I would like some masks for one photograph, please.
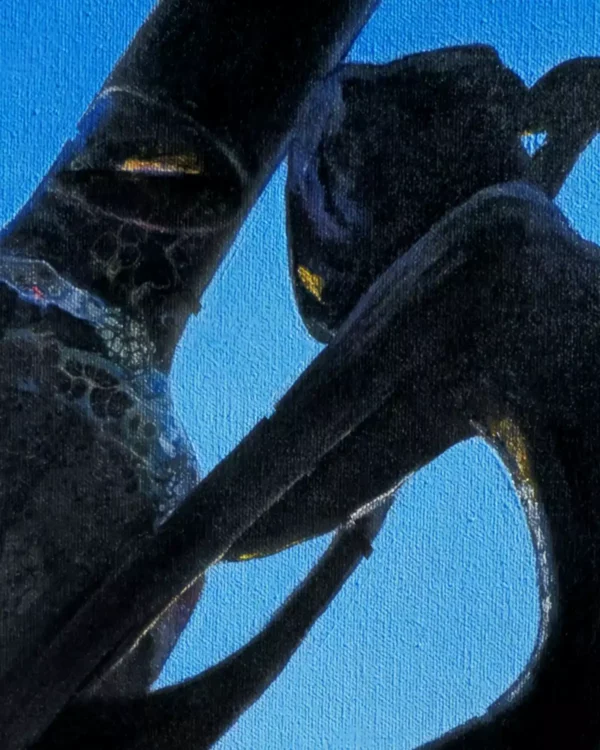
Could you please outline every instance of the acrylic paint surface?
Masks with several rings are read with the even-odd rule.
[[[217,746],[223,750],[331,748],[338,749],[411,748],[483,710],[511,683],[527,660],[534,643],[539,613],[531,546],[521,510],[498,460],[481,442],[457,446],[406,484],[370,559],[364,563],[309,636],[282,677]],[[285,164],[273,177],[204,298],[199,315],[191,321],[179,347],[171,379],[180,415],[194,444],[203,473],[219,461],[287,389],[320,348],[305,332],[294,306],[288,273],[283,199]],[[126,10],[94,0],[59,7],[47,0],[5,0],[0,9],[0,152],[0,220],[8,221],[37,185],[152,4],[149,0],[129,0]],[[443,46],[480,42],[495,45],[503,59],[530,84],[557,62],[577,55],[600,55],[600,11],[593,0],[559,0],[525,5],[517,0],[460,0],[456,3],[385,0],[350,52],[352,61],[385,62],[401,55]],[[318,540],[264,560],[222,566],[212,571],[200,606],[163,673],[162,685],[192,675],[232,651],[258,630],[326,544]],[[578,231],[592,241],[600,242],[597,224],[600,190],[596,176],[600,150],[595,143],[582,158],[559,197],[559,205]]]

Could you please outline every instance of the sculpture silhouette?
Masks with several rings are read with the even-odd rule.
[[[600,738],[596,706],[600,684],[596,633],[598,584],[596,512],[598,249],[575,235],[551,201],[576,158],[596,131],[595,60],[570,60],[527,90],[488,47],[472,47],[413,56],[388,66],[346,66],[322,83],[368,15],[369,2],[312,3],[291,13],[275,5],[260,17],[244,4],[163,0],[118,65],[38,192],[3,234],[1,244],[3,441],[0,452],[6,487],[2,503],[2,634],[0,736],[4,748],[209,747],[277,676],[310,627],[370,547],[401,479],[457,441],[480,434],[496,446],[511,472],[528,516],[538,558],[543,619],[535,655],[523,678],[482,718],[431,745],[447,748],[595,747]],[[163,379],[185,321],[279,157],[302,110],[292,149],[288,196],[291,262],[300,308],[309,330],[331,343],[256,428],[199,485],[186,442],[174,420]],[[203,572],[221,559],[272,553],[286,544],[340,527],[331,549],[260,635],[234,655],[188,683],[148,695],[144,693],[172,647],[201,589]],[[547,130],[548,143],[530,160],[519,144],[523,129]],[[371,181],[366,168],[379,160],[383,167]],[[319,119],[326,97],[334,106]]]

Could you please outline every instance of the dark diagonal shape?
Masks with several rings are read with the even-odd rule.
[[[137,549],[152,546],[155,531],[198,480],[192,454],[174,416],[165,380],[172,353],[185,323],[248,212],[284,152],[299,107],[342,56],[376,4],[374,0],[311,1],[291,9],[273,1],[262,5],[260,12],[243,0],[163,0],[132,42],[81,123],[78,137],[67,145],[34,196],[1,235],[0,251],[0,386],[5,424],[0,469],[5,480],[0,514],[2,538],[0,573],[2,647],[0,657],[3,704],[8,711],[0,721],[2,747],[28,747],[90,673],[87,655],[71,650],[53,672],[29,675],[27,665],[40,659],[53,642],[67,643],[61,634],[90,598],[108,575],[121,567]],[[118,659],[104,664],[113,671],[112,692],[141,692],[152,681],[188,617],[202,581],[200,576],[178,601],[173,600],[143,640],[126,628],[139,652],[120,651]],[[224,540],[219,532],[203,564],[213,561]],[[40,694],[45,696],[29,716],[23,706]]]
[[[527,511],[538,558],[544,616],[537,651],[516,700],[504,697],[481,728],[469,727],[466,742],[482,733],[503,747],[526,747],[533,726],[550,742],[561,735],[563,723],[584,749],[587,737],[598,739],[596,700],[600,687],[595,631],[599,573],[594,552],[600,530],[596,528],[594,452],[598,445],[598,314],[600,307],[598,249],[572,232],[558,210],[540,192],[522,183],[484,190],[436,226],[378,280],[330,345],[288,392],[269,421],[262,422],[200,486],[163,530],[146,555],[136,560],[89,602],[36,669],[36,685],[44,674],[56,674],[62,648],[96,658],[98,643],[106,650],[109,640],[102,628],[119,626],[119,633],[141,628],[140,611],[148,614],[194,577],[208,547],[197,513],[214,520],[223,537],[245,522],[242,508],[236,520],[217,511],[228,497],[244,495],[247,515],[256,514],[272,499],[318,466],[319,457],[340,446],[375,413],[388,414],[388,437],[410,445],[423,419],[430,421],[438,443],[449,446],[467,435],[479,434],[502,447]],[[429,459],[427,443],[415,459],[415,467]],[[165,577],[165,549],[169,549],[169,577]]]
[[[385,65],[342,64],[304,114],[292,143],[287,187],[288,239],[293,283],[300,312],[309,331],[320,340],[330,340],[373,280],[447,212],[481,187],[520,177],[542,187],[548,195],[555,195],[579,155],[599,128],[598,59],[580,58],[556,66],[529,90],[502,62],[492,47],[475,45],[415,54]],[[339,474],[333,452],[310,480],[300,482],[233,545],[227,556],[232,560],[265,554],[336,527],[348,514],[401,479],[411,464],[409,451],[398,457],[398,443],[387,443],[376,417],[368,437],[355,438],[355,461],[347,463],[344,475]],[[520,142],[525,130],[547,131],[547,143],[531,159]]]
[[[197,678],[137,699],[124,698],[106,702],[93,701],[68,707],[36,746],[36,750],[70,750],[84,746],[90,750],[147,748],[180,750],[209,748],[264,691],[283,669],[310,628],[326,608],[363,557],[370,553],[370,544],[379,530],[391,503],[387,502],[363,518],[356,520],[340,531],[330,548],[307,578],[280,609],[263,631],[246,646]]]
[[[274,3],[260,15],[239,0],[223,3],[164,0],[123,57],[84,120],[79,139],[69,144],[30,203],[3,234],[0,273],[4,332],[0,373],[8,421],[45,419],[68,438],[50,447],[43,438],[18,449],[56,472],[32,492],[17,471],[15,497],[1,507],[5,549],[19,568],[20,546],[50,555],[38,538],[54,540],[49,526],[19,526],[19,519],[37,518],[46,492],[54,495],[75,466],[87,467],[92,485],[71,484],[56,510],[73,519],[70,502],[106,485],[100,503],[122,521],[106,559],[82,566],[82,550],[66,550],[76,560],[67,599],[40,598],[45,610],[22,596],[14,614],[31,618],[33,641],[10,650],[0,669],[0,743],[8,750],[81,743],[104,748],[113,722],[124,721],[123,750],[158,739],[161,747],[207,747],[268,687],[359,560],[379,527],[381,507],[343,531],[329,553],[262,633],[244,649],[190,683],[146,698],[105,697],[94,688],[134,659],[140,642],[200,584],[205,570],[226,556],[273,552],[279,545],[335,527],[375,498],[387,498],[402,478],[458,441],[478,433],[497,447],[511,471],[527,513],[537,555],[543,618],[536,652],[522,680],[482,717],[432,746],[447,748],[524,748],[532,746],[594,748],[600,740],[600,649],[596,641],[600,569],[596,561],[600,524],[594,503],[600,430],[598,248],[577,238],[544,193],[520,181],[476,192],[487,185],[519,178],[538,183],[552,196],[596,129],[595,60],[573,61],[550,72],[529,92],[489,48],[479,46],[413,56],[386,68],[349,66],[306,103],[368,15],[369,2],[310,3],[293,12]],[[282,152],[300,106],[312,118],[326,97],[334,103],[333,128],[317,122],[316,131],[301,132],[292,155],[289,198],[294,279],[313,300],[300,306],[316,335],[336,336],[274,409],[188,497],[180,486],[168,508],[152,506],[173,477],[193,477],[184,446],[173,437],[175,466],[157,451],[157,430],[127,443],[120,424],[135,403],[137,419],[159,403],[163,439],[171,408],[160,384],[183,325]],[[381,132],[370,140],[367,113],[380,95],[376,126],[407,139],[401,165]],[[549,142],[530,160],[520,147],[519,136],[525,126],[548,129]],[[153,660],[163,659],[192,606],[185,600]],[[301,498],[309,499],[303,520],[280,531],[282,522]],[[560,107],[560,92],[574,90],[575,129]],[[417,94],[398,112],[392,105],[397,85]],[[471,126],[468,158],[454,138],[466,122]],[[308,158],[308,186],[298,180],[294,164]],[[68,452],[76,439],[86,448],[77,459]],[[301,236],[307,263],[294,256]],[[292,199],[306,200],[299,220]],[[393,184],[402,165],[405,185]]]

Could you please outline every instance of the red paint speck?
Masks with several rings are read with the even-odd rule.
[[[37,285],[33,285],[32,289],[34,295],[36,299],[40,299],[44,297],[44,293],[42,291]]]

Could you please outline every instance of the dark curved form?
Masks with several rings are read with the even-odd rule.
[[[375,0],[311,1],[293,9],[271,1],[257,9],[243,0],[162,0],[123,56],[81,122],[77,138],[67,144],[32,199],[0,235],[0,396],[4,429],[0,449],[0,471],[4,479],[0,504],[0,673],[3,701],[10,714],[22,695],[48,689],[61,706],[91,675],[85,669],[65,696],[63,680],[70,677],[68,664],[79,656],[75,649],[57,672],[43,674],[39,681],[26,669],[56,640],[109,574],[123,565],[141,544],[151,544],[157,529],[198,481],[198,471],[187,441],[175,418],[167,385],[167,371],[179,335],[254,201],[283,154],[300,106],[344,53],[376,4]],[[133,646],[103,666],[85,686],[92,694],[142,693],[156,675],[190,613],[202,584],[200,576],[185,594],[172,600],[151,628],[134,634]],[[49,722],[21,714],[21,730],[5,717],[0,723],[6,746],[27,747]],[[11,678],[18,672],[21,688]]]
[[[38,661],[28,664],[29,681],[14,673],[13,705],[0,706],[4,726],[23,734],[22,713],[32,717],[48,699],[55,714],[77,683],[130,632],[137,632],[159,610],[230,546],[237,535],[299,480],[319,473],[320,465],[335,449],[339,477],[353,459],[354,440],[377,418],[384,443],[411,448],[415,468],[465,436],[482,435],[501,449],[526,510],[536,551],[543,616],[536,651],[522,679],[481,718],[438,742],[439,748],[472,748],[595,747],[600,739],[600,648],[596,637],[600,574],[596,552],[600,536],[600,518],[596,512],[597,454],[599,443],[600,261],[597,247],[580,239],[543,193],[522,182],[486,189],[447,216],[392,265],[372,287],[335,338],[284,397],[270,420],[264,420],[201,484],[151,542],[90,600]],[[81,654],[68,675],[64,669],[66,654]],[[5,747],[20,747],[6,731]],[[429,441],[421,429],[423,421],[431,426]],[[392,466],[398,455],[386,456]],[[64,697],[51,692],[59,686]]]
[[[600,130],[600,98],[598,94],[600,83],[600,59],[584,57],[566,61],[547,72],[532,88],[529,97],[528,129],[548,132],[548,140],[534,156],[531,174],[531,179],[551,197],[555,197],[580,155]]]
[[[367,288],[402,253],[407,251],[435,222],[484,187],[524,178],[555,197],[575,162],[600,127],[600,61],[596,58],[575,58],[552,69],[530,89],[501,60],[496,50],[482,44],[417,53],[384,65],[344,64],[337,69],[306,109],[292,140],[286,193],[290,269],[299,310],[309,332],[320,341],[329,342]],[[526,131],[546,131],[547,141],[531,159],[520,142]]]
[[[342,521],[375,497],[386,497],[404,476],[462,438],[478,433],[501,445],[527,508],[538,555],[544,617],[538,650],[522,683],[493,707],[488,716],[442,740],[440,747],[530,747],[533,734],[548,747],[594,747],[598,741],[598,656],[595,642],[598,575],[594,551],[599,540],[594,503],[597,437],[597,249],[577,238],[543,195],[522,183],[486,190],[392,253],[385,263],[401,256],[368,291],[338,330],[335,339],[284,398],[270,420],[265,420],[177,507],[186,490],[179,487],[169,508],[156,507],[176,476],[194,484],[194,470],[181,443],[165,459],[156,446],[170,426],[170,407],[162,379],[181,328],[249,207],[282,152],[297,111],[367,16],[368,2],[304,5],[295,19],[278,7],[258,18],[247,5],[164,1],[115,71],[83,122],[79,139],[69,145],[28,206],[3,234],[0,273],[3,331],[0,376],[7,424],[23,424],[23,436],[7,428],[3,470],[14,480],[1,507],[7,588],[14,632],[30,621],[32,641],[2,653],[0,739],[7,750],[21,750],[61,725],[76,700],[102,694],[102,685],[123,673],[140,642],[175,608],[174,626],[149,659],[157,665],[192,606],[184,595],[198,592],[205,569],[226,556],[263,513],[301,491],[319,500],[347,488],[349,498],[325,522]],[[333,586],[317,600],[299,599],[306,628],[335,592],[335,570],[320,569]],[[208,59],[217,84],[244,83],[236,100],[212,82],[191,91],[186,75],[198,86]],[[488,68],[513,91],[512,105],[522,94],[521,84],[496,61]],[[157,405],[161,422],[130,441],[122,425],[136,419],[135,435]],[[356,489],[349,486],[358,462],[372,459],[374,470]],[[70,519],[84,535],[56,533],[55,519]],[[275,676],[285,661],[281,651],[265,663],[265,674]],[[248,60],[228,59],[226,51],[237,50],[249,33]],[[341,205],[342,219],[364,221],[356,205]],[[199,68],[182,66],[179,56],[192,45]],[[221,731],[235,717],[226,703],[217,721]],[[43,502],[62,488],[54,519]],[[87,558],[99,539],[110,542],[99,557]],[[282,644],[288,654],[303,636],[300,631]],[[242,701],[251,699],[265,682],[249,685]],[[490,175],[491,182],[522,175],[517,171]],[[147,685],[134,664],[131,686]],[[297,46],[286,44],[286,34],[306,40]],[[557,169],[542,165],[540,183]],[[108,698],[109,713],[127,706]],[[514,135],[510,121],[505,127],[510,151]],[[156,731],[171,731],[164,713]],[[207,29],[206,56],[197,30]],[[278,61],[269,78],[269,50]],[[194,704],[194,691],[178,694]],[[25,583],[10,573],[25,570]],[[304,286],[320,283],[307,274]],[[126,117],[133,111],[139,129]]]
[[[103,750],[108,747],[120,750],[151,747],[157,749],[209,748],[266,689],[282,671],[310,628],[327,607],[364,556],[370,555],[372,542],[383,522],[390,502],[378,507],[364,517],[348,524],[339,533],[329,549],[306,579],[278,611],[263,631],[237,652],[196,678],[140,698],[122,698],[110,701],[87,700],[67,707],[36,746],[36,750],[69,750],[84,746],[93,750]]]
[[[327,359],[347,368],[347,378],[367,390],[373,376],[373,398],[379,398],[392,378],[397,377],[395,391],[382,406],[380,426],[389,425],[380,445],[410,444],[423,418],[431,425],[431,440],[452,443],[463,433],[483,436],[499,450],[511,472],[528,520],[537,557],[542,619],[536,650],[524,674],[484,715],[426,747],[449,749],[519,750],[532,747],[593,749],[600,743],[600,648],[597,637],[600,572],[597,552],[600,541],[600,517],[597,510],[600,387],[597,376],[600,352],[599,310],[600,249],[577,236],[544,194],[523,183],[485,189],[438,224],[374,284],[312,371],[315,378]],[[307,376],[288,396],[301,401],[310,382]],[[338,462],[338,477],[352,464]],[[378,458],[366,453],[364,463]],[[347,396],[358,401],[358,391]]]
[[[290,268],[299,309],[306,327],[317,339],[330,341],[372,280],[447,212],[481,187],[521,176],[554,197],[577,159],[599,129],[598,58],[580,58],[557,65],[529,89],[502,63],[494,49],[479,44],[415,54],[386,65],[342,65],[328,80],[319,99],[305,112],[292,143],[287,191]],[[355,462],[348,462],[343,478],[338,474],[333,451],[316,476],[298,483],[233,545],[226,557],[233,561],[270,553],[336,527],[355,507],[388,490],[393,478],[412,466],[410,451],[385,441],[385,427],[374,420],[369,437],[355,438]],[[530,159],[520,141],[523,131],[546,131],[546,143]],[[397,452],[398,474],[381,456]],[[376,455],[365,461],[367,445],[379,445]]]
[[[135,348],[142,348],[146,363],[166,371],[188,316],[198,310],[198,301],[251,206],[284,153],[298,110],[347,50],[354,37],[377,4],[376,0],[340,0],[325,4],[313,0],[292,11],[273,1],[262,5],[260,12],[241,0],[162,0],[114,69],[79,125],[78,137],[67,144],[31,200],[1,234],[0,247],[6,265],[12,257],[35,272],[49,264],[54,286],[40,278],[35,292],[26,275],[13,282],[23,298],[42,299],[88,321],[96,311],[77,313],[67,295],[53,294],[54,287],[69,284],[89,297],[88,309],[98,297],[105,306],[123,312],[133,333],[131,346],[112,346],[112,355],[134,368],[138,365]],[[0,275],[8,283],[11,269],[7,267]]]
[[[368,287],[401,254],[407,251],[432,225],[479,190],[495,184],[524,178],[530,161],[520,141],[525,121],[528,89],[519,77],[503,64],[496,50],[482,44],[412,54],[387,64],[343,64],[330,76],[318,99],[313,99],[299,124],[291,144],[286,194],[290,264],[298,307],[309,332],[320,341],[329,342]]]

